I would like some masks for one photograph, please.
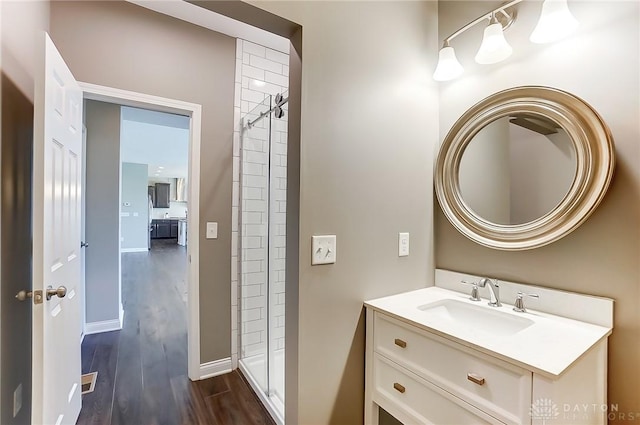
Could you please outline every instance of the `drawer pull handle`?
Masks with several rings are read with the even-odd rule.
[[[404,386],[398,383],[394,383],[393,385],[394,389],[401,393],[405,393],[406,390]]]
[[[407,344],[405,341],[396,338],[394,342],[396,343],[394,344],[402,348],[406,348]]]
[[[467,375],[467,379],[472,382],[479,385],[484,385],[485,381],[485,379],[477,375],[472,373],[468,373]]]

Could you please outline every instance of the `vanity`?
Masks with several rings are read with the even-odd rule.
[[[613,328],[613,300],[445,270],[435,270],[435,285],[414,291],[366,301],[365,424],[378,425],[380,407],[404,424],[462,425],[481,424],[576,425],[603,424],[607,423],[607,339]],[[540,248],[568,235],[586,221],[602,200],[611,181],[615,163],[612,136],[605,122],[590,105],[568,92],[549,87],[523,86],[494,93],[468,109],[451,128],[440,147],[434,171],[435,194],[444,214],[453,227],[470,240],[485,247],[505,251],[520,251]]]
[[[480,301],[470,301],[470,291],[461,281],[478,281],[480,277],[437,269],[435,286],[365,302],[367,313],[365,419],[366,424],[378,425],[378,408],[382,407],[405,425],[414,424],[602,424],[606,423],[607,339],[613,329],[613,300],[509,282],[500,282],[503,306],[489,307],[489,292],[479,289]],[[526,300],[525,312],[515,312],[513,302],[520,293],[535,293],[539,298]]]

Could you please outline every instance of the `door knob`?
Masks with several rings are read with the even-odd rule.
[[[34,304],[41,304],[42,302],[42,290],[30,291],[22,290],[17,293],[15,297],[15,298],[20,301],[25,301],[25,300],[33,298],[34,302]]]
[[[31,291],[22,290],[18,292],[18,294],[14,297],[20,301],[24,301],[29,298],[32,298],[33,294],[33,292]]]
[[[66,296],[67,290],[65,286],[60,286],[56,289],[52,289],[54,288],[52,286],[48,286],[46,292],[46,299],[49,300],[54,296],[58,296],[59,298],[63,298]]]
[[[89,244],[85,242],[81,241],[81,248],[85,248],[89,246]]]

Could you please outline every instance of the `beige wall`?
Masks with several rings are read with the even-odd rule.
[[[203,105],[202,128],[200,202],[200,228],[204,230],[206,221],[219,222],[219,239],[205,240],[203,231],[200,238],[200,287],[201,363],[228,357],[231,353],[230,340],[231,318],[230,301],[232,154],[233,108],[235,60],[235,39],[121,1],[103,2],[97,1],[73,2],[55,1],[51,7],[51,26],[52,38],[77,79],[81,81],[182,100]]]
[[[290,311],[289,285],[287,289],[287,328],[298,325],[298,350],[292,353],[287,332],[287,376],[298,374],[297,395],[287,379],[287,422],[293,424],[362,424],[364,388],[364,300],[426,286],[432,283],[432,164],[437,135],[437,90],[430,76],[437,52],[435,2],[259,2],[254,4],[302,25],[302,64],[299,273],[297,313]],[[335,265],[310,266],[311,235],[337,234],[337,261]],[[411,256],[398,258],[398,232],[411,232]]]
[[[450,225],[436,206],[436,263],[438,267],[572,291],[615,298],[615,330],[609,341],[609,402],[619,405],[619,412],[640,412],[640,250],[640,175],[638,164],[640,153],[638,118],[640,114],[639,23],[639,2],[569,2],[580,25],[577,35],[552,45],[536,45],[529,42],[528,37],[538,18],[540,3],[526,1],[518,7],[518,20],[506,34],[514,49],[513,57],[500,64],[481,66],[474,63],[473,58],[481,37],[482,27],[475,28],[451,42],[466,72],[463,77],[440,86],[440,136],[444,136],[453,123],[467,108],[495,91],[518,85],[547,85],[567,90],[582,98],[593,106],[609,125],[615,139],[617,166],[613,182],[603,202],[589,220],[571,234],[547,247],[521,252],[503,252],[482,247],[464,238]],[[440,1],[439,6],[439,30],[441,39],[500,2]],[[631,423],[628,419],[613,422]]]

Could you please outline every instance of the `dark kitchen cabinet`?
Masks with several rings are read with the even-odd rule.
[[[170,237],[173,238],[177,238],[178,236],[178,220],[171,220],[170,227]]]
[[[170,220],[157,220],[156,223],[156,238],[170,238],[171,236],[171,225]]]
[[[178,235],[178,220],[174,219],[153,219],[151,226],[151,239],[164,239],[168,238],[177,239]]]
[[[170,208],[170,183],[155,183],[155,201],[154,208]]]

